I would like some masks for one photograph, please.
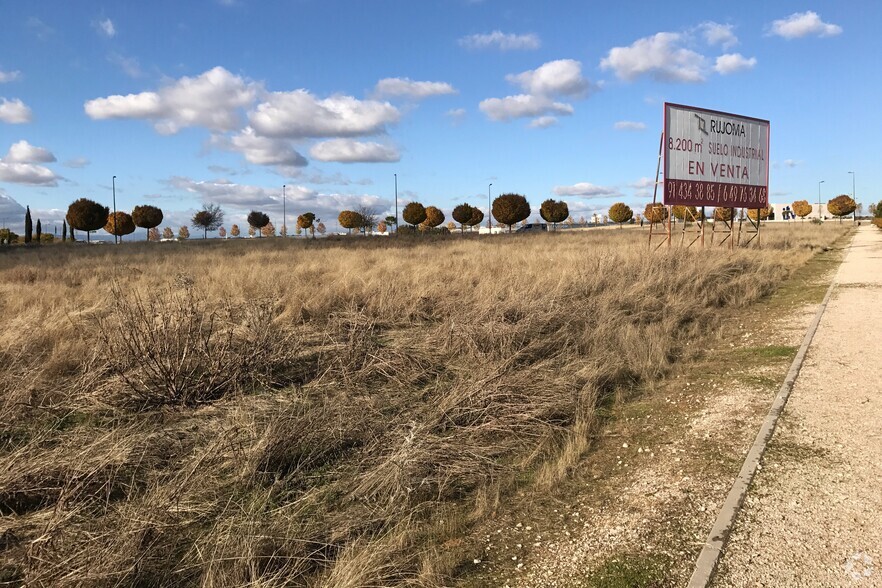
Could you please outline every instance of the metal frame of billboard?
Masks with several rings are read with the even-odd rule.
[[[701,202],[700,197],[684,203],[682,197],[675,203],[669,203],[668,194],[668,182],[692,182],[687,187],[697,186],[702,193],[706,187],[711,186],[711,191],[717,189],[728,190],[739,189],[743,194],[745,190],[760,188],[764,188],[762,206],[768,206],[769,165],[768,160],[770,141],[770,121],[762,119],[709,109],[673,103],[664,103],[663,130],[660,139],[658,159],[652,206],[662,204],[667,210],[666,221],[661,222],[661,230],[655,229],[655,223],[650,222],[649,245],[652,250],[653,237],[661,237],[662,241],[656,245],[655,249],[672,244],[672,228],[673,206],[678,205],[701,207],[697,218],[687,209],[688,220],[684,217],[679,246],[687,248],[698,242],[702,248],[705,244],[705,207],[709,205],[719,208],[719,205],[708,200]],[[668,128],[668,117],[669,107],[727,117],[766,125],[765,176],[765,185],[757,186],[720,182],[693,181],[678,179],[669,179],[667,172],[659,182],[664,161],[664,171],[668,172],[668,156],[665,148],[665,132]],[[729,206],[729,220],[713,221],[710,244],[715,246],[718,234],[720,238],[718,245],[727,245],[732,250],[736,244],[740,246],[743,220],[743,207],[738,224],[737,235],[735,225],[736,219],[735,206]],[[757,208],[757,222],[747,216],[750,226],[746,232],[749,236],[743,246],[749,245],[755,239],[760,245],[760,216]],[[661,204],[658,200],[658,187],[660,183],[663,187],[663,197]],[[694,236],[687,234],[694,230]]]

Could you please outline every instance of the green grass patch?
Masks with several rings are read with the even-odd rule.
[[[794,346],[774,345],[769,346],[749,347],[741,349],[738,354],[746,358],[767,359],[775,359],[792,358],[796,353],[798,348]]]
[[[669,578],[670,563],[667,558],[655,555],[627,554],[612,557],[588,576],[588,586],[595,588],[662,588],[674,585]]]

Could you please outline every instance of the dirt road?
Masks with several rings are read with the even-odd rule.
[[[745,503],[713,584],[718,587],[745,586],[882,586],[882,371],[877,366],[882,345],[882,322],[875,319],[882,302],[882,232],[873,226],[860,227],[836,276],[836,289],[818,328],[786,408]]]

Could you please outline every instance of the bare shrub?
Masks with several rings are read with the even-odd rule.
[[[213,308],[186,283],[183,288],[169,289],[145,296],[138,293],[123,294],[119,287],[114,287],[110,314],[97,319],[104,357],[123,384],[123,395],[141,407],[168,405],[191,406],[215,400],[229,393],[247,391],[257,386],[276,387],[291,382],[297,348],[295,336],[271,325],[277,311],[275,301],[256,300],[238,305],[227,304]]]

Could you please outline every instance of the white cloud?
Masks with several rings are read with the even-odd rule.
[[[87,167],[91,163],[89,159],[84,157],[76,157],[68,160],[64,162],[64,165],[69,168],[79,169]]]
[[[197,181],[190,178],[177,176],[166,181],[170,186],[198,196],[202,202],[211,202],[243,212],[253,209],[261,210],[269,214],[277,229],[281,227],[283,206],[282,190],[279,186],[269,189],[258,186],[234,183],[227,180]],[[382,212],[387,210],[392,202],[374,195],[366,194],[357,194],[321,193],[303,186],[287,185],[285,197],[289,224],[292,228],[297,215],[307,211],[313,212],[329,226],[334,224],[340,211],[364,206],[374,208]],[[244,216],[234,213],[227,216],[227,225],[238,222],[241,226],[245,223]]]
[[[698,28],[707,44],[712,46],[719,45],[724,49],[728,49],[738,44],[738,39],[734,32],[734,25],[728,24],[724,24],[708,21],[699,25]]]
[[[347,163],[364,162],[395,162],[400,161],[400,154],[395,148],[372,142],[360,142],[350,139],[334,139],[315,144],[310,151],[310,155],[314,158],[322,161]]]
[[[552,96],[556,95],[581,96],[587,91],[588,84],[581,74],[581,62],[570,59],[563,59],[545,63],[536,69],[506,76],[506,80],[513,84],[520,86],[526,93],[539,96]]]
[[[341,186],[358,185],[372,185],[373,181],[367,178],[356,179],[352,179],[338,172],[331,174],[326,174],[320,170],[315,170],[314,172],[306,173],[300,173],[297,177],[303,182],[311,184],[329,184]]]
[[[417,100],[435,96],[456,94],[457,90],[450,84],[445,82],[417,81],[413,81],[408,78],[386,78],[379,81],[376,85],[374,92],[377,97],[399,97]]]
[[[54,29],[46,24],[38,18],[33,16],[28,18],[25,26],[41,41],[45,41],[54,35],[55,31]]]
[[[0,188],[0,218],[3,222],[0,226],[6,226],[16,233],[20,234],[24,233],[24,220],[26,209]],[[66,216],[66,210],[53,208],[47,209],[31,207],[31,214],[34,224],[40,218],[43,233],[53,234],[56,230],[60,232],[62,223]]]
[[[21,217],[23,220],[23,216],[25,213],[25,207],[20,204],[3,190],[0,188],[0,218],[4,219],[8,223],[8,219]]]
[[[618,78],[628,81],[632,81],[642,76],[649,76],[659,81],[692,83],[705,81],[706,59],[703,55],[682,46],[686,39],[680,33],[661,32],[651,36],[639,39],[627,47],[614,47],[601,61],[600,65],[603,70],[613,70]]]
[[[55,156],[46,149],[30,145],[27,141],[23,140],[12,145],[5,156],[0,159],[0,181],[30,185],[49,186],[57,186],[58,176],[50,169],[37,163],[47,163],[56,161]]]
[[[792,168],[796,167],[802,163],[800,160],[789,159],[785,159],[783,163],[786,167],[791,168]]]
[[[0,83],[6,83],[19,80],[21,76],[20,71],[6,71],[0,70]]]
[[[244,209],[264,207],[274,207],[277,203],[281,211],[282,197],[281,188],[274,188],[270,190],[258,186],[239,184],[223,179],[208,181],[196,181],[185,177],[175,176],[166,182],[173,187],[199,196],[203,202],[210,202]],[[309,192],[307,189],[290,186],[286,191],[289,199],[295,199],[299,191]]]
[[[19,99],[8,100],[5,98],[0,97],[0,121],[10,124],[21,124],[31,122],[32,118],[32,110]]]
[[[0,181],[30,185],[49,186],[57,186],[57,177],[55,173],[46,167],[34,164],[24,163],[10,163],[0,160]]]
[[[553,114],[558,115],[570,115],[575,111],[570,104],[554,101],[548,97],[522,94],[503,98],[492,98],[483,100],[479,105],[480,110],[486,114],[493,121],[509,121],[517,118],[534,117]]]
[[[714,69],[717,72],[724,75],[752,69],[757,63],[756,58],[746,58],[739,53],[721,55],[717,57]]]
[[[599,186],[586,182],[581,182],[573,185],[565,186],[555,186],[553,192],[559,196],[577,196],[591,198],[598,198],[616,196],[621,195],[617,189],[609,187]]]
[[[128,76],[132,78],[139,78],[144,76],[144,73],[141,69],[138,60],[132,57],[127,57],[115,52],[108,55],[108,61],[117,66]]]
[[[8,153],[2,160],[8,163],[48,163],[56,161],[56,157],[47,149],[33,146],[25,140],[21,140],[10,147]]]
[[[95,28],[102,34],[109,38],[114,37],[117,33],[114,24],[110,18],[105,18],[105,19],[97,21],[94,24]]]
[[[647,198],[653,195],[655,183],[654,178],[644,177],[636,182],[629,184],[629,187],[633,189],[633,196],[639,198]]]
[[[466,110],[463,108],[454,109],[448,110],[445,114],[451,121],[455,125],[461,124],[464,120],[467,114]]]
[[[641,122],[629,121],[619,121],[614,124],[614,129],[618,130],[633,131],[641,131],[646,129],[646,124]]]
[[[770,28],[770,33],[788,39],[800,38],[811,35],[815,35],[823,37],[839,35],[844,30],[840,26],[833,24],[823,22],[817,13],[810,11],[802,13],[795,13],[786,18],[773,21]]]
[[[302,167],[308,164],[307,160],[291,146],[287,140],[258,136],[251,127],[247,127],[229,140],[229,148],[242,154],[248,162],[258,165],[268,165]]]
[[[541,129],[548,128],[557,124],[558,124],[558,119],[553,116],[542,116],[532,120],[529,125],[530,128],[539,128]]]
[[[509,34],[497,30],[486,34],[475,34],[463,37],[459,40],[459,44],[464,47],[470,49],[496,49],[501,51],[520,50],[532,50],[537,49],[541,46],[541,42],[538,36],[532,33],[526,34]]]
[[[155,92],[143,92],[138,94],[116,95],[87,101],[84,106],[85,112],[93,119],[145,119],[153,121],[154,127],[160,134],[173,134],[186,127],[200,126],[217,131],[229,131],[238,128],[241,122],[239,110],[253,103],[257,94],[258,86],[220,67],[216,67],[194,78],[184,77],[165,86]]]
[[[348,137],[384,134],[387,126],[398,122],[400,114],[399,110],[387,102],[368,100],[362,101],[350,96],[336,95],[320,100],[307,91],[302,89],[289,92],[275,92],[248,114],[251,125],[260,135],[272,137],[301,138]]]

